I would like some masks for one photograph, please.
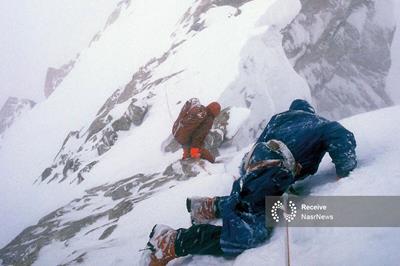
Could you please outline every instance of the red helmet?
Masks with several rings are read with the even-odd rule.
[[[220,104],[217,102],[213,102],[209,104],[206,108],[212,113],[214,117],[218,116],[220,114],[221,108]]]

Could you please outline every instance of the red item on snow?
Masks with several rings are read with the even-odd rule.
[[[195,148],[183,147],[183,154],[182,158],[183,160],[191,158],[198,159],[205,159],[212,163],[216,162],[215,161],[215,158],[210,151],[204,148],[200,149],[199,148]]]
[[[190,150],[190,154],[191,158],[198,159],[200,159],[201,155],[201,149],[199,148],[191,148]]]

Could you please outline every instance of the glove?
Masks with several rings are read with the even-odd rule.
[[[200,159],[201,156],[201,152],[200,148],[191,148],[190,150],[190,154],[191,158],[198,159]]]

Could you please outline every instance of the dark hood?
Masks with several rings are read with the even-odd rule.
[[[307,101],[300,99],[295,99],[290,106],[289,110],[292,111],[303,111],[315,114],[315,110]]]

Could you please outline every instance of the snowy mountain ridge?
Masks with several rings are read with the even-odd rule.
[[[14,97],[9,97],[3,106],[0,110],[0,140],[3,136],[3,135],[7,129],[11,127],[14,122],[22,115],[26,112],[33,108],[36,104],[35,102],[27,99],[21,99]]]
[[[283,31],[284,37],[283,43],[286,53],[291,60],[297,72],[307,80],[313,99],[320,114],[333,119],[338,119],[359,113],[392,105],[393,101],[388,95],[386,87],[386,79],[391,66],[391,46],[396,26],[395,18],[393,13],[394,5],[391,1],[314,1],[302,1],[302,9],[296,17]]]
[[[193,195],[219,195],[228,193],[240,160],[273,114],[286,110],[293,99],[302,98],[313,102],[323,113],[336,117],[383,107],[390,104],[372,96],[369,81],[377,85],[373,92],[385,98],[384,81],[390,65],[390,44],[394,29],[394,24],[376,24],[372,32],[358,27],[363,38],[382,38],[383,46],[374,46],[367,56],[373,58],[385,54],[384,67],[370,65],[369,73],[373,73],[374,81],[368,79],[358,61],[347,49],[338,49],[334,59],[351,54],[343,61],[361,69],[354,72],[317,64],[334,48],[330,47],[320,53],[313,52],[322,48],[315,45],[328,39],[315,37],[313,44],[293,39],[295,61],[290,55],[288,36],[306,35],[315,30],[313,15],[319,17],[321,12],[331,21],[346,21],[336,28],[326,23],[326,32],[346,27],[347,17],[365,4],[358,1],[329,1],[329,8],[317,6],[310,11],[313,1],[281,0],[254,0],[232,1],[210,0],[172,1],[139,0],[122,2],[102,29],[66,72],[49,83],[49,97],[15,123],[1,142],[0,161],[2,186],[0,195],[3,230],[0,239],[0,265],[136,265],[153,223],[165,223],[177,227],[189,225],[183,202],[185,197]],[[398,121],[390,114],[399,112],[397,107],[349,118],[344,124],[357,133],[361,166],[351,177],[338,183],[319,183],[311,180],[331,180],[332,167],[325,161],[318,176],[300,185],[313,191],[315,185],[322,194],[359,194],[358,186],[363,186],[363,193],[371,195],[374,186],[385,188],[384,193],[396,194],[397,174],[399,170],[396,165],[384,166],[383,157],[395,158],[399,154],[390,141],[378,144],[380,133],[395,141],[398,136],[389,134]],[[207,145],[224,159],[224,163],[213,165],[207,163],[181,162],[179,146],[171,140],[170,128],[182,105],[191,97],[198,97],[203,104],[218,100],[225,109],[208,138]],[[278,231],[265,246],[246,252],[233,261],[209,257],[190,257],[177,260],[172,265],[196,265],[283,264],[281,248],[282,234]],[[332,97],[316,98],[314,79],[321,67],[330,77],[339,76],[358,85],[341,95],[343,84],[326,88],[326,95],[340,95],[335,107],[347,109],[343,114],[328,108]],[[314,261],[300,260],[300,266],[331,260],[331,254],[313,246],[310,236],[318,238],[317,231],[301,232],[296,229],[293,238],[306,246],[295,244],[298,254],[312,250],[324,254]],[[356,240],[366,240],[369,244],[379,236],[378,244],[394,243],[397,230],[351,233]],[[377,16],[373,10],[390,2],[369,1],[367,25]],[[348,247],[342,230],[332,230],[340,242],[333,248],[340,249],[340,243]],[[372,173],[387,170],[388,179],[376,181]],[[374,117],[381,120],[380,128],[371,131],[369,120]],[[342,261],[336,257],[330,265],[351,261],[351,254],[345,254]],[[316,62],[303,64],[316,69],[298,68],[296,60]],[[373,265],[377,258],[367,257],[359,265]],[[363,104],[350,100],[358,94],[364,96]],[[390,266],[397,259],[392,255],[384,257]],[[368,154],[373,151],[380,156],[374,161]],[[296,54],[299,46],[310,50]],[[363,255],[367,246],[355,250]],[[312,23],[301,24],[304,17]],[[336,36],[347,40],[348,34]],[[392,187],[385,186],[385,180],[392,183]],[[361,132],[372,131],[368,137]],[[320,235],[328,236],[328,229]],[[394,250],[388,249],[386,255]]]

